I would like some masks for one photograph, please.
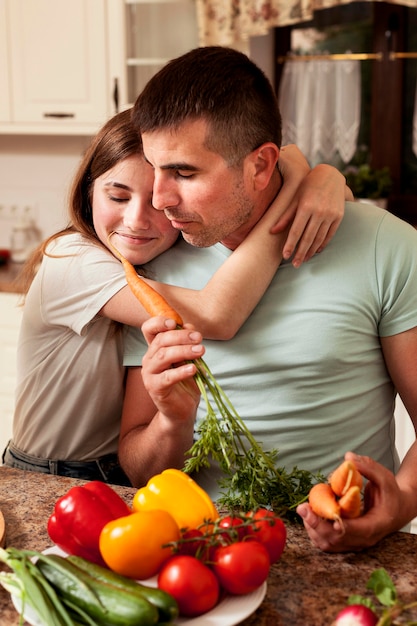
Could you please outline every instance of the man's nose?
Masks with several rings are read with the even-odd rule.
[[[153,207],[158,210],[165,210],[172,207],[176,207],[179,203],[179,195],[176,189],[176,184],[172,181],[163,180],[155,176],[153,188],[152,203]]]

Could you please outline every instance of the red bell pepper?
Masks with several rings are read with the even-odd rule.
[[[97,564],[105,565],[100,553],[99,544],[99,539],[102,528],[110,521],[130,514],[131,510],[121,497],[107,484],[99,481],[92,481],[82,486],[76,486],[72,488],[55,503],[54,511],[48,521],[47,528],[49,536],[54,543],[67,553],[77,555]]]

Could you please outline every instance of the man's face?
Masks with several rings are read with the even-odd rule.
[[[153,206],[159,210],[163,210],[174,227],[182,232],[184,239],[194,246],[207,247],[220,241],[233,250],[245,237],[259,216],[254,217],[254,203],[250,180],[245,161],[242,167],[229,167],[223,157],[207,149],[204,144],[208,124],[203,119],[184,123],[176,130],[163,129],[143,134],[142,138],[145,157],[154,169]]]

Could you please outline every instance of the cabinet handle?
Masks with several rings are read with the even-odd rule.
[[[42,115],[46,118],[74,118],[76,114],[72,113],[65,113],[55,112],[57,113],[52,112],[50,113],[45,113]]]

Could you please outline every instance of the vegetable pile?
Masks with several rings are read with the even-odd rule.
[[[373,571],[367,583],[367,589],[373,592],[374,598],[369,596],[353,595],[348,598],[348,606],[339,612],[332,626],[393,626],[400,623],[396,619],[401,616],[401,624],[408,626],[415,626],[417,622],[417,601],[406,604],[400,600],[394,583],[387,571],[383,567]]]
[[[234,508],[248,510],[269,506],[281,516],[292,521],[299,521],[294,511],[298,503],[306,498],[312,485],[323,477],[295,467],[290,473],[284,467],[277,467],[278,450],[265,451],[262,446],[253,436],[203,359],[199,358],[193,361],[197,368],[195,380],[206,405],[207,415],[201,422],[197,430],[198,438],[189,451],[184,471],[190,474],[210,465],[210,458],[218,462],[224,476],[220,483],[223,494],[219,500],[220,504],[230,509]],[[132,292],[148,313],[152,316],[162,315],[174,319],[180,328],[183,323],[181,316],[167,303],[165,299],[137,274],[134,267],[110,242],[112,232],[107,239],[110,248],[123,265],[127,282]]]
[[[181,470],[169,469],[151,478],[145,488],[136,491],[130,508],[109,485],[93,481],[82,487],[74,487],[57,500],[47,525],[50,537],[69,557],[10,548],[0,551],[0,559],[14,571],[0,573],[0,582],[8,591],[21,598],[23,608],[30,604],[46,626],[86,624],[101,626],[171,624],[179,615],[196,617],[212,609],[223,597],[224,593],[242,595],[252,592],[267,580],[271,564],[279,560],[286,544],[286,527],[280,518],[270,510],[264,509],[220,516],[207,493]],[[156,576],[157,588],[151,588],[140,582]],[[88,534],[88,522],[92,530]]]

